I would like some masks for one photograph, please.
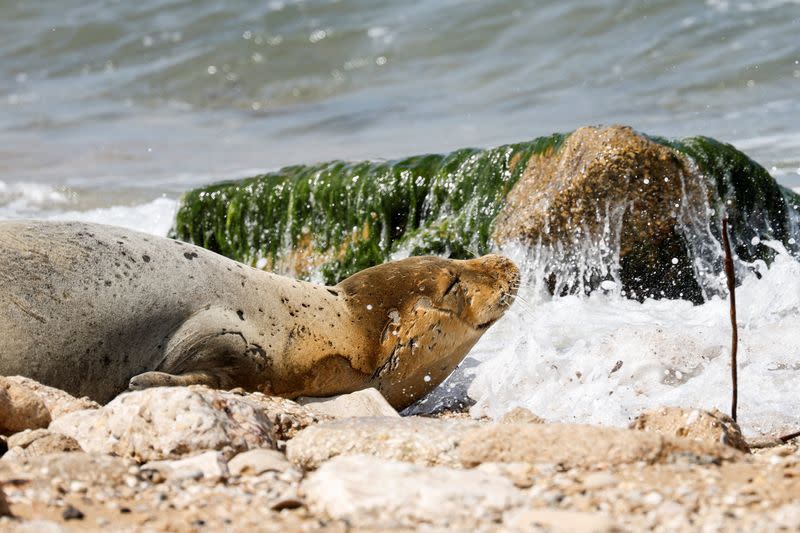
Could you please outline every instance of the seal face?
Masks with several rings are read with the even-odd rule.
[[[457,365],[486,329],[503,314],[515,295],[519,272],[510,260],[495,255],[466,261],[419,256],[363,270],[331,288],[259,271],[195,246],[115,227],[93,224],[31,221],[0,221],[0,332],[0,375],[23,375],[74,394],[106,402],[124,390],[164,385],[204,384],[220,388],[240,387],[285,396],[331,396],[375,385],[395,407],[403,408],[436,386]]]
[[[513,301],[519,281],[519,271],[511,260],[496,254],[469,260],[453,260],[436,257],[415,257],[370,268],[355,274],[338,284],[350,295],[349,303],[354,316],[369,329],[380,334],[374,336],[378,360],[372,362],[373,371],[368,384],[377,388],[394,407],[405,407],[428,393],[449,375],[488,328],[500,318]]]

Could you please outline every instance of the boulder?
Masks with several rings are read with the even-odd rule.
[[[724,445],[663,436],[655,433],[618,428],[570,424],[492,424],[468,432],[460,441],[457,452],[463,466],[473,467],[483,463],[514,462],[557,464],[565,468],[609,466],[641,462],[649,464],[669,462],[682,459],[705,464],[711,462],[732,461],[744,457],[739,451]]]
[[[217,451],[209,451],[197,455],[175,460],[151,461],[141,466],[141,472],[156,471],[168,480],[175,481],[205,479],[216,481],[227,478],[229,474],[227,463],[222,453]]]
[[[241,453],[232,458],[228,463],[228,468],[231,475],[244,476],[242,475],[257,476],[269,471],[278,472],[282,472],[293,468],[291,464],[283,454],[275,450],[267,449],[253,449]]]
[[[422,526],[446,527],[458,530],[467,530],[501,521],[504,511],[524,504],[524,494],[505,478],[478,471],[469,471],[440,467],[428,468],[403,462],[391,461],[363,455],[332,458],[305,479],[301,487],[310,510],[359,528],[418,528]]]
[[[536,424],[545,423],[544,419],[536,415],[526,408],[520,407],[515,407],[507,412],[500,418],[499,423],[503,424],[526,423],[531,423]]]
[[[80,410],[98,408],[99,404],[86,397],[80,398],[75,397],[62,390],[44,385],[32,379],[21,376],[10,376],[5,378],[0,378],[24,388],[36,394],[44,403],[50,413],[52,419],[55,419],[65,414]]]
[[[12,514],[9,506],[4,492],[0,484],[0,517],[12,516]]]
[[[130,457],[142,462],[175,459],[209,450],[219,450],[227,457],[251,448],[274,447],[271,424],[264,414],[240,396],[199,386],[185,387],[160,387],[124,393],[99,409],[74,412],[56,419],[50,426],[50,430],[74,437],[85,451]]]
[[[67,492],[69,486],[77,484],[99,486],[124,486],[131,478],[130,470],[134,464],[131,460],[102,454],[91,454],[83,452],[64,452],[32,457],[20,462],[0,461],[0,484],[7,481],[23,482],[39,488],[47,487],[57,490],[59,486],[64,488],[63,494]]]
[[[410,462],[421,465],[458,465],[457,448],[460,440],[468,432],[480,426],[479,422],[468,420],[442,420],[419,417],[364,417],[344,419],[322,423],[305,429],[287,444],[287,457],[292,463],[306,470],[314,469],[331,458],[341,455],[366,454],[385,459]]]
[[[581,128],[570,134],[559,134],[483,150],[465,149],[442,155],[415,156],[396,161],[353,163],[337,161],[315,165],[287,167],[276,172],[188,191],[181,200],[173,235],[233,258],[277,272],[307,278],[317,272],[331,285],[359,270],[388,260],[398,254],[436,254],[459,258],[485,253],[505,244],[523,243],[539,258],[547,285],[555,293],[588,292],[613,280],[626,295],[637,298],[679,297],[697,302],[726,290],[718,275],[722,268],[719,244],[722,210],[729,215],[734,251],[743,260],[773,259],[774,251],[760,242],[774,238],[796,252],[800,246],[794,219],[800,206],[800,195],[778,185],[766,170],[734,147],[702,136],[673,140],[646,136],[623,126]]]
[[[506,197],[507,202],[496,218],[493,236],[494,243],[518,242],[542,248],[550,267],[546,274],[553,293],[589,292],[605,281],[618,278],[625,293],[634,298],[657,297],[682,298],[700,302],[711,294],[725,292],[716,275],[721,271],[718,240],[723,209],[730,215],[734,250],[742,259],[772,258],[771,249],[751,243],[753,237],[777,239],[789,243],[791,223],[789,197],[797,199],[793,193],[778,186],[765,170],[728,145],[700,137],[671,142],[645,136],[625,127],[582,127],[571,134],[557,152],[531,156],[522,175]],[[697,270],[697,261],[710,272]]]
[[[82,451],[82,449],[77,441],[71,437],[58,433],[52,432],[46,429],[39,429],[35,430],[27,430],[13,435],[8,438],[8,444],[9,450],[3,459],[10,461],[15,460],[17,461],[48,454],[65,452]]]
[[[609,516],[603,513],[595,513],[572,511],[568,510],[523,508],[507,512],[503,520],[503,525],[510,530],[520,532],[541,530],[554,533],[607,533],[623,531]]]
[[[727,445],[746,453],[751,452],[737,423],[729,416],[717,410],[711,411],[673,407],[663,407],[640,414],[631,424],[631,429],[655,432],[667,436],[691,439],[711,444],[718,443]]]
[[[44,402],[37,394],[28,388],[16,383],[11,379],[0,376],[0,434],[9,435],[28,429],[46,428],[51,421],[51,415]]]
[[[399,413],[393,408],[376,388],[368,388],[356,392],[325,398],[300,397],[296,401],[300,404],[306,406],[312,411],[320,415],[335,418],[366,417],[378,417],[382,416],[399,417]]]
[[[241,388],[230,392],[239,396],[241,400],[249,404],[262,413],[272,425],[270,434],[275,441],[285,441],[291,439],[301,430],[320,421],[332,420],[332,417],[316,412],[289,399],[265,395],[259,392],[251,393],[246,393]]]

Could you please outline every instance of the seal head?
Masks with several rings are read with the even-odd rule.
[[[499,319],[514,300],[519,282],[519,270],[511,260],[496,254],[469,260],[456,260],[433,257],[415,257],[378,266],[360,272],[338,284],[346,292],[351,313],[364,330],[374,332],[375,369],[368,386],[376,387],[394,407],[401,408],[409,405],[432,390],[450,374],[487,329]]]

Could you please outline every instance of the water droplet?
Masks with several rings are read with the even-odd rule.
[[[677,265],[679,261],[678,258],[674,257],[671,259],[671,263],[674,265]]]
[[[759,237],[756,236],[751,239],[751,245],[757,245],[761,242]]]
[[[606,280],[600,283],[601,290],[602,289],[607,291],[611,291],[615,289],[617,285],[614,281],[608,280]]]
[[[209,75],[213,75],[216,74],[217,70],[217,67],[213,65],[209,65],[207,68],[207,71]]]
[[[423,379],[426,382],[430,382],[432,378],[431,377],[430,375],[425,375]]]
[[[646,185],[650,183],[650,180],[647,178],[646,177],[643,181],[644,184]]]
[[[372,310],[373,308],[372,304],[367,304],[366,307],[367,310]]]

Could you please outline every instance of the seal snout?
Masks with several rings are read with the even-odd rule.
[[[489,254],[481,257],[465,261],[466,271],[470,273],[463,276],[470,279],[473,286],[471,302],[472,312],[471,322],[476,330],[482,331],[494,324],[512,304],[519,288],[520,276],[519,269],[513,261],[506,257],[493,254]]]

